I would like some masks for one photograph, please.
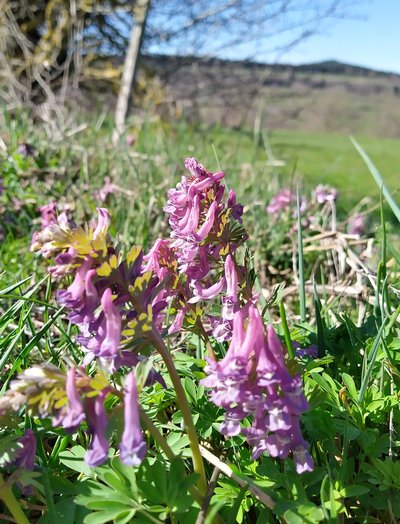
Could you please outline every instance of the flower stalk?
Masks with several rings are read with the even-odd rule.
[[[172,358],[161,336],[153,329],[152,336],[152,342],[162,357],[165,363],[176,392],[178,405],[181,411],[189,440],[192,456],[194,471],[199,474],[198,489],[201,495],[204,496],[207,490],[207,483],[203,460],[200,451],[199,443],[195,427],[193,421],[190,408],[186,398],[186,396]]]
[[[29,524],[29,521],[18,502],[13,493],[12,488],[3,478],[0,473],[0,498],[4,503],[14,518],[17,524]]]

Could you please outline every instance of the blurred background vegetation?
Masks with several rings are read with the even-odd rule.
[[[3,249],[11,265],[20,249],[25,254],[26,239],[38,225],[38,207],[52,200],[72,209],[83,219],[106,200],[113,213],[115,227],[126,242],[150,243],[162,230],[164,218],[161,212],[166,190],[177,182],[185,156],[195,156],[211,170],[221,167],[228,173],[228,185],[236,188],[247,209],[255,238],[262,238],[266,207],[272,195],[281,188],[302,185],[305,193],[321,183],[339,188],[338,213],[379,208],[379,190],[347,136],[355,133],[393,192],[397,191],[400,151],[395,142],[400,130],[400,76],[332,61],[298,66],[284,64],[285,51],[331,26],[361,13],[364,1],[320,0],[310,3],[299,0],[197,0],[104,0],[0,0],[0,142],[3,184],[8,190],[1,195]],[[281,60],[274,64],[263,64],[252,60],[222,59],[221,50],[233,57],[246,45],[257,43],[260,49],[274,47]],[[113,189],[104,195],[100,190],[111,185]],[[21,272],[29,271],[23,262]]]

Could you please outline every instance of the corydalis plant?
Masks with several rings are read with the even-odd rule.
[[[105,374],[100,370],[94,377],[88,376],[83,368],[70,368],[66,374],[54,366],[47,365],[28,369],[12,382],[10,388],[0,400],[0,417],[10,412],[19,412],[24,406],[30,415],[40,418],[50,418],[54,427],[61,427],[68,433],[72,433],[79,429],[82,423],[86,422],[91,441],[84,461],[90,466],[98,466],[108,458],[109,442],[106,436],[108,420],[105,404],[107,396],[116,394],[124,399],[125,413],[124,431],[120,443],[121,461],[128,465],[139,464],[145,455],[146,446],[140,426],[138,401],[134,371],[129,372],[125,380],[125,391],[119,391],[109,383]],[[33,469],[33,460],[35,449],[35,441],[32,433],[29,429],[19,441],[27,445],[16,455],[14,463],[29,469]]]
[[[265,328],[257,308],[259,295],[252,291],[252,279],[247,267],[239,264],[236,259],[237,248],[247,238],[244,230],[236,225],[241,222],[243,207],[236,203],[236,194],[231,190],[226,207],[222,199],[225,187],[221,184],[224,174],[220,172],[212,174],[194,159],[187,159],[185,165],[192,175],[188,178],[184,177],[176,189],[170,190],[168,204],[165,209],[170,215],[171,235],[172,243],[181,271],[185,271],[189,283],[191,296],[185,305],[217,301],[220,305],[220,315],[205,315],[211,327],[210,333],[219,341],[231,340],[227,355],[219,362],[210,355],[205,371],[207,376],[201,383],[211,388],[211,398],[214,403],[226,410],[225,420],[220,431],[230,437],[242,432],[253,447],[253,459],[258,458],[265,450],[273,457],[285,458],[293,451],[297,472],[310,471],[314,465],[307,451],[309,446],[302,436],[300,426],[300,416],[308,407],[301,385],[300,376],[294,376],[288,372],[279,340],[271,325]],[[250,428],[241,427],[241,421],[249,417],[252,424]],[[240,231],[240,235],[232,239],[232,231]],[[228,222],[224,217],[231,217],[234,221]],[[204,269],[199,273],[198,266]]]
[[[51,273],[58,276],[71,273],[75,275],[72,284],[65,290],[58,290],[57,297],[59,304],[67,308],[69,321],[78,326],[80,333],[77,339],[86,353],[84,363],[86,364],[97,358],[113,372],[123,364],[135,364],[135,357],[146,344],[148,335],[159,312],[165,307],[166,303],[159,299],[157,286],[160,280],[154,273],[143,268],[143,253],[140,247],[133,247],[125,257],[113,247],[107,235],[110,219],[107,209],[99,208],[97,227],[77,227],[70,223],[64,214],[59,216],[57,224],[51,224],[34,236],[31,249],[35,251],[40,250],[45,257],[53,257],[55,265],[49,268]]]
[[[91,465],[101,464],[107,457],[109,444],[107,436],[108,417],[105,407],[106,396],[113,394],[122,399],[124,406],[124,428],[120,444],[120,457],[126,464],[137,465],[143,459],[146,449],[139,423],[137,388],[133,368],[154,349],[162,355],[171,378],[189,437],[195,471],[200,475],[199,489],[205,493],[205,476],[194,426],[180,380],[162,337],[168,327],[170,333],[183,329],[185,318],[190,320],[185,326],[196,330],[210,342],[209,336],[224,341],[231,341],[225,358],[219,362],[214,358],[207,360],[205,385],[211,387],[211,399],[227,411],[222,431],[228,437],[242,432],[253,447],[254,459],[266,450],[271,456],[285,458],[292,450],[299,473],[313,466],[307,452],[308,445],[301,436],[299,417],[307,407],[299,377],[293,376],[287,371],[281,346],[271,326],[265,328],[257,309],[258,295],[252,291],[253,277],[247,265],[238,263],[235,255],[247,236],[241,222],[243,209],[232,190],[224,201],[223,172],[211,173],[194,159],[187,159],[185,164],[189,173],[176,188],[169,191],[166,212],[170,215],[171,239],[159,239],[145,256],[138,246],[125,255],[113,245],[108,235],[110,219],[107,209],[98,209],[97,225],[80,227],[70,222],[64,212],[33,237],[32,249],[55,261],[49,271],[55,276],[71,275],[74,279],[68,287],[57,292],[57,300],[68,313],[68,318],[80,330],[77,339],[84,351],[83,364],[100,370],[93,379],[82,368],[71,369],[65,374],[53,368],[27,370],[11,387],[0,403],[0,412],[17,411],[26,404],[33,416],[52,418],[53,424],[74,432],[84,422],[91,438],[85,461]],[[115,371],[125,372],[126,367],[130,370],[126,376],[124,392]],[[176,313],[172,326],[167,326],[166,306]],[[219,315],[215,310],[202,314],[208,304],[220,305]],[[248,417],[252,427],[243,428],[241,422]],[[148,378],[158,378],[153,369]]]

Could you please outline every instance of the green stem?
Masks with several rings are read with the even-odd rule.
[[[164,437],[155,425],[151,419],[145,412],[142,408],[140,411],[140,416],[143,423],[146,427],[149,432],[160,447],[162,449],[169,460],[172,461],[176,456],[170,447],[168,443]],[[202,507],[205,501],[195,486],[191,486],[188,488],[190,493],[194,499]],[[217,513],[214,517],[214,524],[223,524],[224,521],[222,519]],[[210,486],[213,488],[211,481],[210,483],[207,495],[212,495],[214,489],[210,490]]]
[[[140,409],[140,417],[142,421],[155,441],[160,447],[164,452],[168,459],[171,461],[176,457],[166,440],[150,418],[143,409]]]
[[[14,518],[18,524],[29,524],[29,521],[26,516],[14,495],[12,487],[5,482],[1,474],[0,475],[0,497],[3,501]]]
[[[198,317],[196,321],[196,322],[198,329],[199,329],[205,343],[208,354],[208,356],[214,360],[216,360],[216,356],[213,349],[212,345],[205,329],[200,319]]]
[[[200,478],[198,482],[198,489],[201,495],[204,496],[207,490],[207,483],[203,460],[201,455],[196,431],[193,422],[190,408],[178,374],[171,356],[166,347],[164,342],[158,333],[154,329],[151,337],[152,341],[162,357],[165,363],[172,381],[177,396],[177,400],[186,428],[192,454],[194,471],[200,475]]]

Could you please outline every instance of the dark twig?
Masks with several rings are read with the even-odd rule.
[[[201,507],[200,511],[196,520],[195,524],[204,524],[208,509],[214,490],[216,486],[217,480],[220,473],[220,469],[216,466],[214,469],[208,485],[208,488]]]

